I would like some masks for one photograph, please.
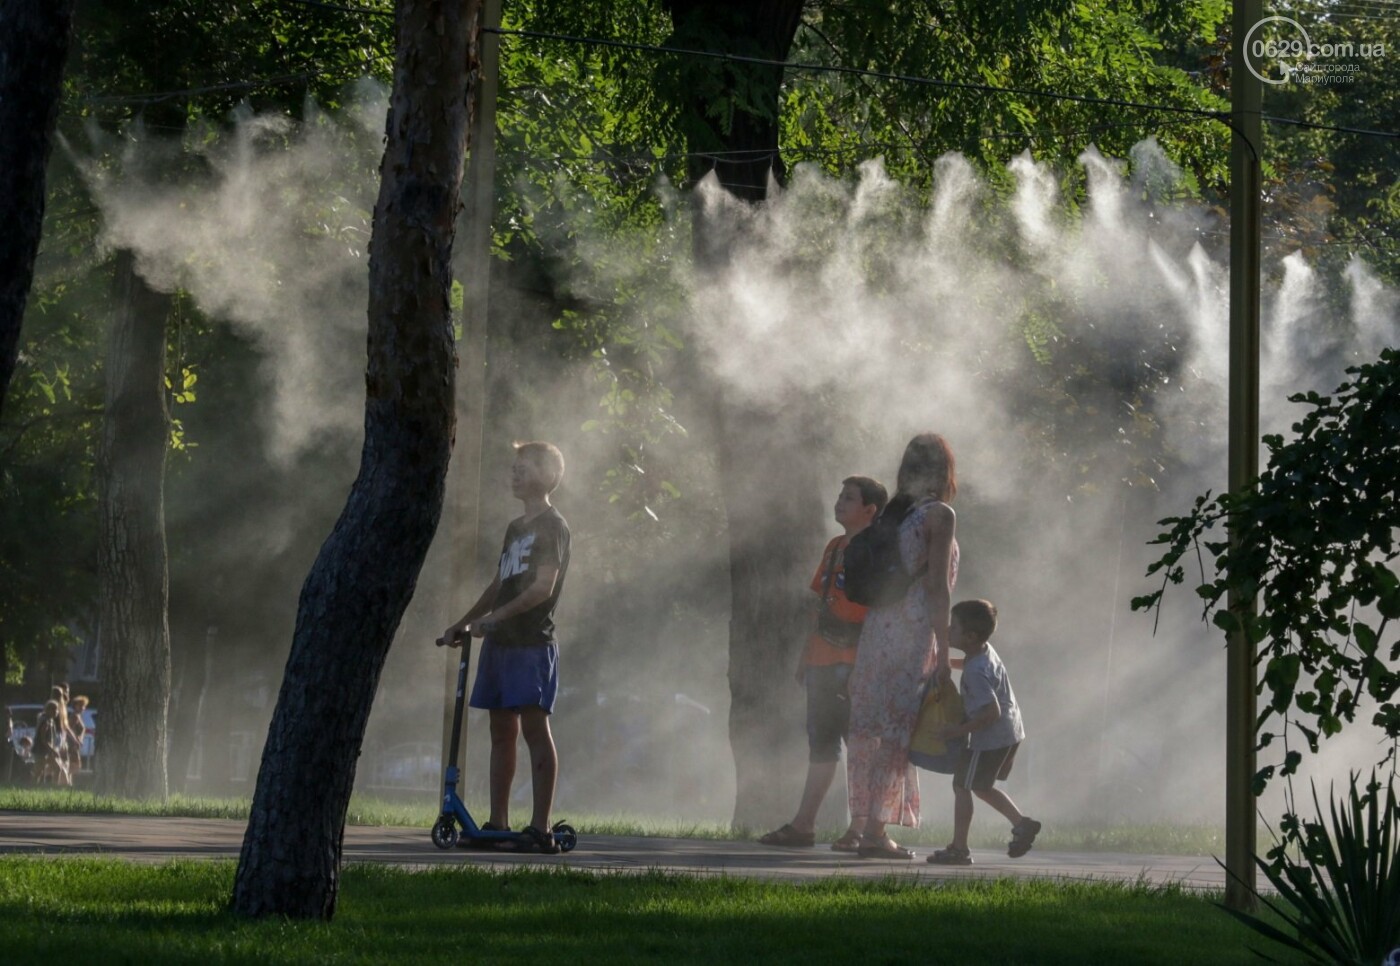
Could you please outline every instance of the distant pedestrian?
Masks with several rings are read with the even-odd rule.
[[[1004,663],[989,642],[997,626],[997,609],[987,600],[961,601],[952,609],[949,634],[951,646],[965,654],[960,684],[966,718],[961,725],[945,725],[941,733],[947,738],[970,735],[970,747],[964,750],[953,780],[955,801],[953,841],[945,848],[934,852],[927,860],[930,864],[972,865],[968,836],[974,808],[973,795],[992,806],[1013,825],[1007,854],[1015,859],[1028,853],[1043,825],[1023,814],[1009,796],[994,785],[1009,776],[1017,749],[1025,736],[1020,710]]]
[[[69,711],[69,686],[67,682],[60,682],[51,689],[51,700],[58,705],[57,721],[60,725],[60,754],[64,760],[63,779],[61,784],[72,785],[75,770],[69,762],[74,748],[79,742],[71,726]]]
[[[34,762],[35,782],[41,784],[71,785],[63,742],[64,731],[66,726],[60,704],[55,700],[49,700],[37,720],[32,746],[31,756]]]
[[[3,780],[7,783],[13,782],[16,773],[20,766],[21,755],[20,750],[15,740],[13,714],[7,706],[6,709],[5,746],[3,753],[3,761],[0,761],[0,769],[3,769]]]
[[[89,705],[89,700],[86,696],[81,695],[73,697],[68,712],[68,720],[70,732],[72,736],[68,757],[71,777],[76,777],[82,766],[82,747],[85,740],[86,726],[83,715]]]

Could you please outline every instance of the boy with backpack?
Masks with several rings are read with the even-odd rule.
[[[850,717],[846,685],[855,659],[856,647],[867,608],[849,601],[845,593],[844,551],[852,537],[866,528],[886,504],[886,487],[867,476],[846,477],[834,508],[835,520],[845,532],[831,540],[824,549],[822,562],[812,580],[811,589],[820,596],[815,625],[798,662],[797,681],[806,687],[809,766],[800,806],[792,821],[758,839],[761,844],[784,847],[809,847],[814,845],[817,813],[833,781]],[[836,852],[855,852],[859,845],[859,830],[864,823],[864,816],[852,816],[850,828],[831,845]]]
[[[996,781],[1008,778],[1019,743],[1024,739],[1024,728],[1006,667],[989,643],[997,624],[997,609],[987,600],[965,600],[951,608],[949,646],[965,654],[960,684],[965,716],[962,724],[945,726],[941,733],[946,740],[968,734],[970,747],[964,750],[953,779],[955,801],[953,841],[944,849],[938,850],[926,860],[932,864],[969,866],[973,863],[967,840],[974,808],[974,794],[1002,814],[1013,826],[1007,855],[1016,859],[1029,851],[1043,824],[1024,815],[1008,795],[994,787]]]

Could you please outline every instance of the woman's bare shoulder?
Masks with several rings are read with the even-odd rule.
[[[932,500],[925,503],[921,508],[925,521],[935,528],[941,526],[952,526],[956,519],[955,512],[949,504],[936,500]]]

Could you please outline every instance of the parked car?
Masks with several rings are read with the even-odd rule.
[[[13,722],[13,730],[11,741],[16,753],[28,761],[28,757],[21,748],[21,740],[26,737],[33,738],[38,718],[44,708],[44,704],[12,704],[6,706]],[[83,769],[87,770],[92,767],[92,757],[95,751],[97,711],[90,707],[81,712],[85,730],[80,751]]]

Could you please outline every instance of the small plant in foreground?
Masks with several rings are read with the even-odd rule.
[[[1314,785],[1313,797],[1317,820],[1296,823],[1270,853],[1271,862],[1255,857],[1260,869],[1279,896],[1277,902],[1255,892],[1256,897],[1291,928],[1291,934],[1257,917],[1226,908],[1229,913],[1260,934],[1305,955],[1310,963],[1373,966],[1390,963],[1400,941],[1400,824],[1393,776],[1383,790],[1374,773],[1363,794],[1352,779],[1344,806],[1333,796],[1329,804],[1330,820],[1324,814]]]

